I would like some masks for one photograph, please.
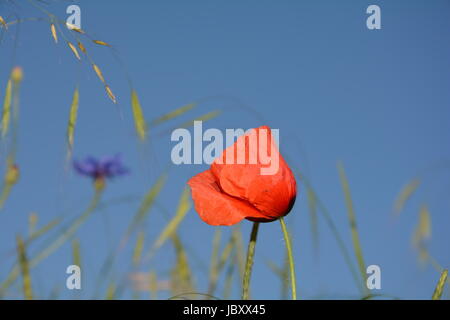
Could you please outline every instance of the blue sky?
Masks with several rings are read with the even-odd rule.
[[[109,183],[104,196],[106,204],[126,198],[99,211],[76,233],[81,245],[83,264],[83,297],[93,297],[100,267],[109,251],[114,249],[139,205],[139,201],[165,168],[170,167],[170,177],[158,201],[160,207],[172,214],[187,179],[208,167],[206,165],[170,166],[170,130],[182,122],[216,109],[224,111],[219,117],[203,124],[205,128],[250,128],[265,124],[280,129],[280,149],[291,166],[298,168],[309,178],[331,215],[353,256],[350,229],[336,165],[339,160],[344,164],[350,184],[366,264],[378,264],[382,271],[382,292],[403,298],[430,298],[439,275],[431,266],[421,268],[411,244],[411,237],[423,203],[429,207],[432,219],[432,236],[429,246],[430,254],[446,268],[450,259],[448,231],[450,203],[449,199],[450,73],[450,3],[446,1],[286,1],[131,1],[80,0],[82,27],[95,39],[101,39],[113,45],[124,64],[123,68],[108,48],[90,45],[86,48],[100,67],[120,103],[116,107],[108,100],[101,84],[84,58],[78,63],[64,42],[54,45],[47,22],[28,22],[21,24],[17,39],[12,27],[0,46],[0,85],[4,89],[12,65],[22,65],[25,75],[21,95],[20,127],[17,159],[22,176],[0,214],[0,276],[4,277],[15,260],[7,253],[14,248],[16,234],[26,235],[29,212],[38,212],[41,225],[57,217],[75,217],[87,206],[93,191],[89,181],[64,170],[65,136],[71,97],[77,84],[80,90],[80,106],[75,139],[75,158],[121,153],[132,174]],[[335,298],[357,297],[358,292],[334,238],[324,219],[319,218],[320,247],[318,256],[314,255],[306,194],[300,184],[297,202],[287,220],[293,235],[300,298],[328,297]],[[283,262],[283,243],[279,223],[270,223],[260,227],[252,285],[254,298],[279,299],[280,283],[264,261]],[[180,236],[196,258],[191,258],[200,292],[206,291],[205,269],[209,261],[214,228],[203,223],[192,209],[180,228]],[[183,117],[152,130],[148,147],[139,146],[134,132],[128,87],[124,67],[129,74],[149,120],[190,102],[200,101],[199,107]],[[71,297],[72,293],[65,289],[65,268],[71,263],[71,249],[68,243],[32,272],[36,292],[46,298],[52,289],[59,288],[61,297]],[[401,188],[416,176],[424,181],[397,219],[392,216],[393,203]],[[161,279],[166,279],[174,258],[170,244],[140,271],[156,270]],[[143,226],[149,246],[167,220],[159,208],[154,208]],[[7,18],[15,11],[22,17],[45,16],[29,4],[16,1],[17,6],[0,2],[0,15]],[[366,26],[366,8],[372,4],[380,5],[382,12],[382,30],[369,31]],[[130,252],[128,248],[119,257],[114,274],[121,277],[129,270]],[[63,18],[69,2],[53,0],[47,9]],[[245,221],[242,225],[246,242],[252,225]],[[223,228],[223,244],[227,239],[229,228]],[[34,253],[42,243],[30,249]]]

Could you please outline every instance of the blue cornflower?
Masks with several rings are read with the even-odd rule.
[[[119,176],[127,174],[129,171],[123,164],[120,155],[116,155],[112,157],[107,157],[100,159],[95,158],[91,156],[82,161],[75,160],[73,164],[75,169],[78,174],[90,177],[94,180],[95,183],[103,185],[105,179],[113,178]]]

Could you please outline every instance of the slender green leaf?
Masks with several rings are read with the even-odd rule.
[[[185,105],[159,117],[151,122],[151,126],[156,126],[170,120],[180,116],[196,107],[198,103],[192,103]]]
[[[344,193],[347,210],[348,217],[351,229],[352,239],[354,250],[357,260],[360,273],[363,283],[364,288],[366,288],[365,284],[366,278],[366,269],[365,265],[358,232],[357,228],[356,217],[353,206],[350,190],[349,184],[347,179],[343,165],[340,163],[338,163],[338,169],[342,186]]]
[[[149,258],[170,238],[176,233],[178,227],[185,217],[187,213],[191,208],[191,204],[189,199],[190,197],[190,189],[187,187],[185,187],[182,193],[175,216],[173,217],[167,225],[162,231],[155,242],[149,254]]]
[[[440,300],[441,298],[448,274],[448,270],[446,268],[441,274],[440,278],[432,296],[432,300]]]
[[[11,114],[12,89],[12,81],[8,80],[6,89],[5,94],[3,106],[3,110],[1,122],[1,135],[4,139],[8,132],[10,122]]]
[[[25,245],[21,237],[19,235],[17,238],[17,248],[19,265],[23,280],[23,291],[25,299],[29,300],[33,299],[30,270],[29,262],[27,257]]]
[[[138,266],[140,264],[143,248],[144,247],[145,233],[143,232],[139,232],[134,250],[133,255],[133,264],[134,266]]]
[[[414,179],[411,181],[403,187],[398,196],[394,204],[394,208],[393,212],[398,215],[403,209],[406,203],[411,197],[416,190],[417,190],[419,186],[421,181],[418,179]]]
[[[68,152],[68,156],[70,156],[73,149],[74,141],[74,137],[75,127],[77,119],[79,104],[79,90],[77,86],[74,92],[70,109],[68,125],[67,130],[67,138]]]
[[[147,125],[144,117],[142,108],[136,91],[132,90],[131,98],[131,102],[134,120],[135,126],[136,131],[141,141],[145,141],[147,136]]]

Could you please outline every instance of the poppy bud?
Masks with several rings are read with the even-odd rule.
[[[251,131],[237,139],[236,143],[226,149],[220,157],[216,158],[209,169],[191,178],[188,183],[191,188],[195,207],[202,220],[211,225],[233,225],[244,219],[261,222],[271,222],[289,213],[293,206],[296,198],[296,183],[294,175],[280,154],[274,142],[270,128],[266,126],[250,130]],[[269,174],[264,174],[264,169],[269,169],[274,161],[277,163],[277,168]]]

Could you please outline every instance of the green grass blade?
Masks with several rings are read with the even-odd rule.
[[[214,292],[217,286],[217,284],[220,274],[224,268],[232,253],[234,248],[235,242],[232,235],[231,235],[230,239],[225,246],[219,258],[215,261],[216,263],[212,267],[212,269],[210,275],[210,281],[208,290],[208,294],[212,295]]]
[[[235,268],[235,265],[230,261],[226,272],[225,281],[223,292],[223,299],[227,300],[228,299],[230,298],[231,293],[233,276]]]
[[[147,136],[148,129],[147,124],[144,117],[142,108],[136,91],[132,89],[131,98],[131,102],[134,120],[136,132],[141,141],[145,141]]]
[[[36,230],[36,228],[38,221],[38,217],[37,213],[33,212],[31,213],[30,213],[28,221],[29,231],[28,233],[30,237]]]
[[[403,209],[406,203],[411,197],[418,188],[421,182],[419,179],[414,179],[404,186],[397,197],[395,201],[393,210],[394,214],[398,215]]]
[[[148,277],[149,275],[149,281],[150,299],[152,300],[156,300],[158,295],[158,281],[156,273],[154,271],[150,271]]]
[[[176,109],[152,121],[151,122],[151,126],[156,126],[180,116],[196,107],[198,103],[191,103]]]
[[[33,298],[30,270],[29,261],[27,257],[25,245],[22,239],[18,235],[17,240],[17,249],[19,265],[23,280],[23,288],[24,298],[28,300],[34,299]]]
[[[154,185],[152,186],[143,199],[138,210],[134,216],[132,221],[127,231],[125,239],[123,242],[123,246],[126,240],[131,234],[135,229],[137,227],[144,221],[146,217],[153,205],[157,197],[161,191],[166,182],[167,178],[167,174],[162,174],[158,179]]]
[[[161,136],[166,135],[164,134],[169,134],[175,130],[176,129],[180,128],[184,128],[186,129],[193,126],[196,121],[200,121],[204,122],[215,118],[221,114],[223,112],[220,110],[216,110],[209,112],[193,119],[182,123],[178,125],[160,133],[158,134]]]
[[[171,273],[171,283],[173,295],[180,294],[178,293],[194,292],[195,290],[192,278],[192,272],[188,262],[187,254],[181,241],[176,234],[171,237],[175,250],[176,256],[176,263]]]
[[[425,241],[431,237],[431,216],[427,206],[423,205],[420,210],[419,217],[419,222],[416,228],[414,235],[412,239],[412,245],[417,246],[424,241]]]
[[[12,269],[5,280],[1,283],[0,288],[0,298],[3,297],[6,291],[10,286],[16,280],[20,273],[20,266],[16,264]],[[38,230],[32,234],[30,236],[25,242],[25,246],[29,246],[33,241],[47,233],[49,231],[61,221],[58,219],[56,219],[51,222],[42,228]]]
[[[3,140],[7,135],[10,123],[11,116],[11,112],[12,90],[12,80],[8,80],[3,104],[3,109],[1,123],[1,136]]]
[[[218,262],[222,231],[221,228],[217,227],[214,234],[212,244],[212,251],[211,255],[210,264],[208,292],[210,294],[212,294],[211,290],[217,271]]]
[[[111,282],[108,287],[107,290],[105,298],[107,300],[114,300],[116,295],[116,286],[114,282]]]
[[[50,255],[64,244],[68,240],[74,235],[79,228],[90,216],[94,212],[97,205],[99,201],[101,196],[101,192],[96,191],[92,200],[88,208],[68,226],[68,228],[59,234],[55,240],[42,250],[32,259],[30,263],[31,267],[34,267]]]
[[[76,87],[74,92],[70,109],[68,125],[67,130],[67,159],[70,159],[71,157],[72,152],[74,143],[74,137],[75,127],[77,119],[79,104],[79,91],[78,87]]]
[[[432,300],[440,300],[442,295],[443,291],[448,275],[448,271],[446,268],[441,274],[440,278],[432,296]]]
[[[319,236],[317,210],[317,202],[314,191],[309,187],[307,187],[306,190],[307,195],[310,218],[312,237],[313,248],[316,255],[318,254],[319,242]]]
[[[81,267],[81,255],[80,244],[78,240],[76,239],[75,238],[72,242],[72,260],[74,265]]]
[[[179,128],[187,128],[193,126],[195,121],[207,121],[217,117],[218,116],[223,112],[220,110],[215,110],[210,112],[209,112],[198,117],[189,121],[187,121],[176,127]]]
[[[338,169],[341,182],[344,193],[347,210],[348,217],[351,229],[352,239],[354,250],[356,256],[361,277],[363,281],[363,287],[366,288],[365,284],[366,278],[366,269],[362,251],[358,232],[357,228],[356,217],[353,206],[350,190],[349,184],[347,179],[343,165],[340,163],[338,163]]]
[[[338,230],[332,218],[330,213],[325,206],[318,196],[308,179],[299,172],[297,170],[296,174],[303,183],[307,189],[310,189],[313,193],[316,200],[318,210],[321,214],[325,220],[333,235],[336,241],[344,259],[352,275],[352,277],[361,294],[366,295],[366,288],[365,284],[362,284],[357,271],[353,263],[348,250],[343,239]]]
[[[419,254],[419,262],[424,263],[429,260],[430,260],[430,256],[426,244],[427,240],[431,238],[431,215],[426,205],[422,205],[419,214],[419,221],[417,225],[411,241],[413,246],[418,250]]]
[[[245,269],[245,253],[242,235],[242,232],[239,225],[233,228],[232,235],[234,243],[235,251],[236,249],[235,259],[238,266],[239,275],[240,279],[240,284],[242,284],[243,277]]]
[[[155,242],[149,254],[149,257],[153,256],[154,253],[170,238],[176,233],[177,229],[187,214],[191,207],[190,196],[190,189],[187,187],[185,187],[182,193],[175,216],[173,217],[167,225],[162,231]]]
[[[58,225],[61,221],[62,220],[58,218],[51,221],[47,224],[41,228],[31,233],[29,237],[26,241],[26,245],[28,245],[33,241],[42,236],[51,230]]]
[[[136,243],[133,253],[133,264],[136,268],[140,263],[141,259],[144,245],[145,237],[145,232],[139,232]]]

